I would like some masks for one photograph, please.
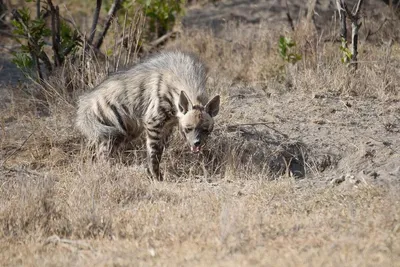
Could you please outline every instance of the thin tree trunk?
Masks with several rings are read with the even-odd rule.
[[[341,42],[341,46],[345,51],[347,48],[347,28],[346,17],[346,13],[341,0],[337,0],[337,7],[339,12],[340,24],[340,32]],[[344,63],[347,63],[348,58],[345,52],[343,52],[344,54]]]
[[[361,26],[360,17],[360,12],[362,5],[364,1],[362,0],[358,0],[353,13],[349,10],[344,0],[338,0],[336,1],[340,16],[341,24],[341,32],[342,46],[345,50],[347,47],[347,39],[346,16],[351,20],[352,26],[352,41],[351,62],[352,66],[356,69],[358,68],[357,58],[358,54],[358,33]],[[345,62],[347,63],[348,56],[347,58],[347,52],[343,52],[345,53]]]
[[[62,62],[60,55],[59,46],[60,42],[59,31],[59,24],[58,11],[54,6],[51,0],[47,0],[47,2],[50,8],[51,14],[51,18],[52,38],[52,45],[54,56],[54,65],[56,66],[60,66]]]
[[[93,20],[89,37],[88,42],[91,46],[93,41],[93,40],[95,36],[96,30],[96,29],[98,22],[100,12],[102,3],[102,0],[97,0],[96,3],[96,7],[94,15]]]
[[[356,70],[358,67],[357,59],[358,53],[358,33],[362,23],[359,20],[361,7],[363,3],[363,0],[359,0],[357,4],[356,8],[351,18],[352,24],[352,56],[351,61],[353,65],[353,66]]]
[[[106,35],[111,24],[111,22],[115,15],[117,11],[120,7],[120,4],[121,0],[114,0],[114,1],[109,11],[105,25],[103,31],[99,37],[95,45],[95,49],[99,49],[103,42]]]
[[[40,4],[40,0],[37,0],[36,3],[36,15],[38,20],[40,17],[40,8],[41,8]]]

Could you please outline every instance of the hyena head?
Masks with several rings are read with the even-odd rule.
[[[217,115],[219,111],[220,99],[219,95],[216,96],[208,102],[205,106],[199,105],[193,105],[189,98],[187,96],[185,92],[181,91],[179,101],[179,111],[184,114],[179,120],[179,130],[182,136],[185,138],[193,153],[198,153],[205,144],[207,139],[209,135],[213,130],[214,125],[214,121],[213,117]]]

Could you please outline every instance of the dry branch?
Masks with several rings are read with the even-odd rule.
[[[293,20],[291,16],[290,11],[287,0],[285,1],[286,7],[286,14],[288,21],[289,24],[293,32],[295,29],[295,28]]]
[[[114,1],[109,11],[106,21],[103,31],[99,37],[95,45],[93,46],[97,49],[99,49],[102,44],[105,37],[111,24],[111,22],[114,17],[116,13],[120,7],[121,0],[114,0]]]
[[[40,8],[41,8],[40,4],[40,0],[37,0],[36,3],[36,15],[38,20],[40,17]]]
[[[374,35],[380,31],[388,20],[386,17],[382,23],[381,23],[377,29],[378,30],[373,31],[370,29],[368,29],[366,35],[364,39],[364,41],[367,41],[369,37],[373,36]]]
[[[93,20],[89,37],[88,42],[88,43],[92,45],[93,39],[94,39],[97,25],[100,12],[102,3],[102,0],[97,0],[96,3],[96,7],[95,12],[93,18]]]
[[[50,8],[51,16],[52,39],[52,46],[54,53],[54,60],[55,66],[60,66],[62,62],[62,60],[60,56],[59,46],[60,42],[60,27],[59,12],[58,5],[56,8],[53,4],[51,0],[47,0],[47,2]]]
[[[34,133],[34,132],[35,131],[31,132],[18,148],[14,149],[9,155],[6,155],[1,165],[3,167],[8,160],[14,155],[21,150],[26,143]]]

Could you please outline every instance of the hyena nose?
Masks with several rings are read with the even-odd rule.
[[[194,146],[198,147],[199,145],[200,147],[201,141],[200,140],[196,140],[194,143]]]

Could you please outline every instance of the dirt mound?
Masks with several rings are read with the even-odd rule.
[[[235,121],[239,132],[243,139],[258,139],[251,141],[254,158],[260,158],[266,162],[271,161],[274,170],[279,170],[279,166],[285,165],[277,159],[294,160],[286,166],[291,170],[301,165],[300,170],[308,170],[308,174],[319,176],[323,175],[328,179],[334,179],[338,177],[352,177],[357,180],[367,183],[375,181],[400,181],[400,157],[399,153],[400,119],[400,102],[396,100],[383,101],[374,99],[361,99],[352,97],[338,96],[329,93],[321,94],[293,93],[289,92],[282,94],[272,92],[268,93],[254,87],[246,91],[242,88],[232,89],[232,94],[227,104],[230,121]],[[270,152],[283,150],[274,157],[272,153],[263,154],[266,142]],[[253,122],[247,127],[246,122]]]

